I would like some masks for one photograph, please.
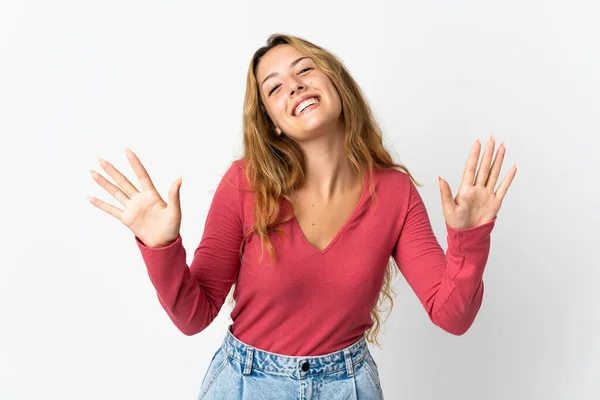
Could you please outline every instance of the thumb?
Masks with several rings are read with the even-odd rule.
[[[182,177],[179,177],[171,186],[169,192],[169,203],[173,205],[176,209],[180,209],[181,208],[180,197],[180,190],[182,182]]]
[[[440,194],[441,198],[442,206],[444,210],[452,211],[455,205],[454,200],[451,189],[448,183],[442,178],[438,174],[438,185],[440,189]]]

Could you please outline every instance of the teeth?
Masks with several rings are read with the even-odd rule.
[[[318,99],[316,97],[312,97],[302,102],[298,105],[294,111],[294,114],[295,116],[299,114],[304,108],[313,104],[318,103]]]

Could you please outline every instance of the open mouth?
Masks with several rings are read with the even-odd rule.
[[[313,110],[319,106],[320,104],[320,98],[316,96],[302,102],[298,105],[294,111],[294,116],[297,117],[301,116]]]

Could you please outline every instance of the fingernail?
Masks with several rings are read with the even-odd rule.
[[[494,135],[491,135],[490,140],[495,140],[495,139]]]

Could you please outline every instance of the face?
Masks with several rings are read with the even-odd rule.
[[[295,140],[306,140],[339,129],[342,106],[338,92],[330,80],[317,66],[312,60],[288,44],[277,46],[269,50],[261,59],[257,67],[256,74],[261,98],[273,123],[277,135],[284,133]],[[312,105],[304,100],[316,98],[317,103]]]

